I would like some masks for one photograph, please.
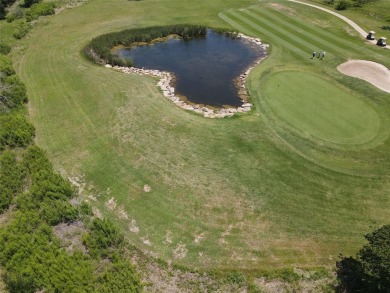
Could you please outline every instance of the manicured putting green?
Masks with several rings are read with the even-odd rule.
[[[273,74],[267,81],[265,89],[266,99],[274,113],[281,119],[303,133],[312,135],[318,138],[336,143],[345,144],[360,144],[365,143],[374,138],[378,131],[380,126],[380,120],[378,115],[374,109],[369,105],[356,96],[350,94],[334,84],[315,75],[308,73],[296,71],[284,71]]]

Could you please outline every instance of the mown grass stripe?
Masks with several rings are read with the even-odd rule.
[[[357,54],[362,54],[364,51],[364,54],[378,55],[377,48],[374,46],[369,45],[365,45],[346,40],[345,38],[342,38],[334,33],[329,32],[325,29],[320,29],[320,34],[323,38],[329,40],[330,43],[337,42],[339,46],[341,46],[347,50],[348,52],[352,51]],[[317,30],[306,24],[302,21],[289,16],[282,13],[278,11],[274,11],[275,13],[280,15],[290,20],[295,20],[295,24],[299,24],[299,28],[300,27],[306,30],[314,32],[316,35]],[[251,8],[256,10],[261,11],[261,8],[252,6]],[[316,28],[319,26],[315,26]],[[271,12],[270,10],[267,11]]]
[[[315,25],[310,26],[301,21],[298,17],[286,15],[279,11],[270,9],[266,9],[262,10],[261,7],[254,6],[250,8],[260,13],[266,10],[268,12],[267,15],[271,16],[278,21],[283,19],[286,20],[285,24],[290,26],[292,22],[295,26],[307,32],[311,32],[314,35],[321,35],[321,37],[336,41],[338,43],[344,44],[346,43],[345,39],[340,37],[335,34],[330,32],[325,29]],[[347,41],[349,45],[354,45],[354,43]]]
[[[301,25],[296,19],[287,16],[270,10],[265,11],[258,8],[255,8],[251,10],[256,15],[264,19],[267,19],[276,23],[284,25],[286,28],[286,30],[291,32],[295,35],[299,35],[300,39],[310,40],[314,40],[322,45],[321,47],[329,51],[337,52],[340,51],[350,51],[352,50],[358,54],[359,50],[356,44],[346,41],[333,35],[329,33],[323,33],[323,30],[319,28],[315,30],[306,25],[306,26]],[[279,14],[283,17],[281,17],[275,14]]]
[[[321,47],[317,42],[313,42],[308,40],[298,35],[297,32],[287,30],[281,26],[279,24],[269,20],[265,17],[261,17],[243,8],[242,12],[249,16],[249,18],[257,22],[261,22],[261,24],[266,26],[272,29],[278,33],[279,38],[288,39],[290,44],[294,44],[303,51],[304,50],[306,57],[310,51],[317,48]]]
[[[253,28],[249,28],[244,26],[233,20],[234,19],[230,17],[225,14],[225,13],[222,12],[217,15],[220,17],[220,18],[229,24],[233,27],[246,34],[255,36],[259,37],[261,36],[257,33],[259,32]]]
[[[280,31],[275,29],[272,25],[267,25],[267,23],[261,22],[260,24],[260,20],[255,20],[256,22],[252,21],[247,16],[241,15],[236,12],[229,12],[234,16],[243,22],[256,29],[263,34],[268,36],[272,38],[274,42],[284,46],[287,50],[294,52],[302,58],[307,60],[308,53],[312,47],[316,48],[318,46],[311,45],[308,50],[306,46],[302,46],[298,40],[295,40],[286,34],[281,33]]]
[[[278,39],[276,35],[264,29],[257,25],[252,22],[246,23],[246,21],[243,21],[241,17],[236,17],[237,13],[233,12],[234,11],[229,11],[229,17],[225,14],[220,14],[220,17],[237,29],[244,33],[249,32],[250,35],[254,35],[262,38],[267,37],[273,40]],[[274,41],[273,46],[277,46],[282,44],[286,47],[289,48],[289,52],[292,56],[300,58],[304,57],[300,49],[296,48],[298,50],[293,50],[287,41],[280,39],[279,43]]]

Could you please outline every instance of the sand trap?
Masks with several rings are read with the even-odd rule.
[[[383,65],[375,62],[363,60],[354,60],[341,64],[337,68],[340,72],[346,75],[362,79],[370,83],[378,88],[382,90],[390,93],[390,70]]]

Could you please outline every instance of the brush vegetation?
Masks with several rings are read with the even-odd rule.
[[[193,1],[166,0],[161,1],[93,1],[50,18],[50,25],[36,26],[28,39],[22,40],[26,49],[13,55],[19,73],[29,92],[31,118],[35,126],[37,143],[46,150],[55,167],[84,187],[84,196],[101,214],[115,222],[128,239],[138,247],[152,252],[160,258],[182,265],[198,268],[248,270],[280,268],[334,266],[339,253],[352,256],[364,242],[363,237],[373,224],[384,224],[388,222],[390,156],[389,124],[390,106],[388,94],[363,81],[343,75],[335,68],[349,59],[365,59],[378,62],[390,67],[389,51],[367,43],[344,22],[325,12],[293,2],[262,2],[254,5],[249,1],[201,1],[194,5]],[[128,75],[91,63],[82,52],[91,40],[105,34],[143,27],[167,26],[186,23],[208,27],[223,27],[257,37],[270,44],[269,56],[253,70],[246,82],[253,108],[251,113],[239,115],[232,119],[206,119],[180,109],[165,98],[156,85],[157,80],[148,76]],[[310,59],[313,50],[327,51],[325,59]],[[105,50],[120,43],[108,42]],[[144,192],[146,184],[151,192]]]
[[[58,15],[35,27],[30,37],[15,42],[11,34],[16,22],[1,24],[3,40],[20,45],[12,53],[15,67],[29,93],[30,113],[38,145],[47,151],[47,155],[27,140],[14,146],[6,142],[1,159],[4,211],[11,205],[17,209],[13,220],[1,228],[0,259],[6,284],[17,293],[27,288],[69,291],[76,286],[86,290],[115,291],[131,282],[137,290],[141,286],[132,266],[123,258],[123,239],[129,240],[139,248],[151,251],[169,271],[171,260],[179,268],[186,266],[227,272],[227,280],[240,288],[250,281],[253,292],[263,290],[261,278],[278,278],[296,284],[305,279],[294,268],[333,267],[339,253],[350,255],[357,253],[372,225],[388,223],[390,156],[389,126],[390,106],[388,95],[363,81],[341,75],[335,67],[349,59],[368,59],[390,66],[388,51],[367,44],[343,22],[323,12],[294,3],[265,1],[255,5],[250,0],[224,1],[176,1],[124,1],[91,1],[85,5]],[[251,113],[221,120],[206,119],[179,109],[164,98],[152,77],[127,75],[92,64],[80,54],[93,38],[128,28],[167,26],[182,23],[202,24],[206,27],[224,27],[258,37],[271,44],[269,57],[253,70],[246,83],[254,106]],[[50,231],[52,225],[82,220],[92,212],[88,204],[77,206],[68,203],[76,195],[54,170],[60,170],[83,188],[84,200],[88,200],[96,214],[102,214],[106,220],[86,220],[87,233],[82,238],[87,253],[66,254]],[[3,92],[18,83],[17,97],[23,97],[23,87],[16,81],[7,81],[15,72],[7,59],[1,58]],[[17,103],[5,106],[2,115],[22,113],[24,99],[16,99]],[[324,60],[310,59],[312,50],[327,51]],[[24,128],[31,134],[32,130],[22,120],[14,119]],[[314,279],[325,274],[321,268],[313,272]],[[10,131],[0,132],[3,138]]]
[[[176,35],[184,39],[189,39],[194,37],[206,35],[206,27],[197,25],[179,24],[180,25],[160,26],[136,29],[128,29],[117,32],[105,34],[93,39],[86,47],[84,51],[87,56],[96,63],[123,66],[132,66],[132,60],[122,58],[111,52],[113,47],[118,46],[130,47],[134,43],[142,42],[143,43],[148,43],[155,39],[167,37],[169,35]]]
[[[11,61],[7,56],[0,54],[0,85],[1,93],[0,130],[0,215],[3,220],[8,212],[8,220],[0,222],[0,261],[2,282],[1,289],[11,293],[44,291],[49,292],[141,292],[143,287],[139,277],[129,259],[120,256],[124,250],[124,234],[110,221],[91,218],[90,207],[85,203],[72,205],[70,201],[77,196],[70,182],[54,171],[45,152],[34,144],[35,128],[27,119],[24,105],[27,101],[26,87],[16,74]],[[53,231],[55,226],[61,224],[71,225],[77,221],[84,221],[87,225],[83,237],[84,250],[80,248],[70,253],[65,250]]]

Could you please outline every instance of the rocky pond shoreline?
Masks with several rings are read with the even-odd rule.
[[[195,112],[202,115],[207,118],[219,118],[230,117],[237,113],[248,112],[252,109],[252,104],[248,102],[248,93],[245,85],[246,79],[253,68],[263,60],[267,56],[261,56],[253,65],[246,69],[246,71],[237,77],[234,82],[236,86],[239,96],[242,100],[243,104],[239,107],[216,108],[204,105],[195,104],[183,99],[182,97],[176,94],[175,89],[172,85],[174,78],[173,74],[169,72],[157,70],[132,67],[111,66],[110,64],[106,64],[105,67],[122,71],[123,73],[130,74],[147,75],[160,78],[157,85],[162,89],[163,95],[182,109]],[[269,45],[267,44],[263,44],[259,38],[255,38],[239,33],[236,37],[251,43],[251,45],[259,46],[263,49],[267,49]]]

